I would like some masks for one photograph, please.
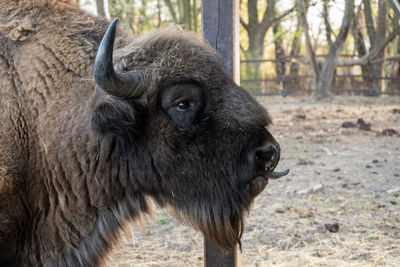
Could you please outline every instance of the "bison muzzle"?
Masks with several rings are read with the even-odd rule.
[[[269,115],[246,91],[234,83],[223,67],[220,56],[209,46],[192,34],[173,28],[151,32],[135,38],[117,30],[118,19],[111,22],[91,15],[77,8],[68,0],[53,1],[49,0],[0,0],[0,266],[96,266],[102,263],[102,258],[115,242],[122,226],[150,211],[149,199],[169,210],[184,223],[202,232],[206,238],[226,251],[231,250],[240,240],[244,228],[243,220],[253,200],[264,188],[270,179],[280,178],[289,171],[275,172],[280,156],[279,145],[266,128],[271,122]]]

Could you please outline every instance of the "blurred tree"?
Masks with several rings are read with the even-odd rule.
[[[399,1],[393,0],[388,0],[389,3],[394,11],[396,15],[396,20],[400,20],[400,5]]]
[[[376,23],[375,42],[372,44],[376,45],[377,43],[376,39],[377,40],[384,40],[386,36],[387,18],[387,11],[388,13],[387,5],[385,0],[379,0],[378,9],[378,14],[376,19]],[[375,77],[381,77],[382,75],[384,61],[383,60],[372,64],[372,69]],[[374,79],[373,82],[373,88],[378,91],[380,92],[382,90],[382,86],[383,84],[381,79]],[[377,54],[376,59],[381,59],[385,57],[385,49],[383,49]]]
[[[134,33],[136,33],[135,22],[136,18],[135,14],[136,10],[135,5],[135,0],[108,0],[109,14],[110,12],[111,19],[118,17],[122,19],[121,20],[120,24],[123,28],[129,32]]]
[[[181,23],[180,19],[178,19],[175,9],[171,1],[172,0],[164,0],[165,3],[168,8],[170,14],[174,23],[177,24],[179,24],[180,21]]]
[[[285,52],[283,44],[284,40],[284,34],[280,21],[277,21],[273,26],[273,36],[275,51],[275,68],[276,74],[279,80],[280,88],[280,89],[284,95],[285,91],[284,93],[285,86],[286,64],[285,60]],[[275,14],[279,13],[278,12],[275,6]]]
[[[353,34],[359,59],[349,60],[339,60],[337,64],[339,66],[347,66],[360,65],[362,70],[363,78],[366,87],[374,90],[370,92],[375,94],[382,90],[382,82],[378,79],[373,78],[382,76],[383,66],[385,59],[385,49],[390,42],[400,33],[400,28],[398,23],[398,19],[392,19],[392,23],[391,27],[387,24],[388,16],[388,7],[385,0],[378,0],[378,14],[375,22],[373,18],[373,12],[370,0],[362,0],[363,9],[361,14],[360,10],[356,12],[356,19],[358,23],[353,23]],[[363,34],[361,20],[362,15],[364,15],[364,22],[368,38],[364,37]],[[391,28],[391,32],[387,33],[390,28]],[[369,46],[369,50],[365,48]]]
[[[183,25],[185,29],[197,31],[199,8],[197,5],[198,4],[196,0],[177,0],[173,1],[169,0],[164,0],[164,2],[167,7],[173,22],[179,25]]]
[[[160,28],[161,26],[162,19],[161,18],[161,5],[160,0],[157,0],[157,20],[158,18],[157,28]]]
[[[313,71],[313,96],[316,100],[327,98],[336,66],[337,57],[338,58],[342,52],[351,26],[354,13],[354,0],[346,0],[344,13],[339,33],[335,41],[329,47],[329,53],[323,62],[321,72],[319,69],[315,55],[315,53],[310,40],[308,29],[308,23],[305,14],[303,0],[296,0],[298,4],[298,7],[301,18],[306,39],[307,52],[310,64]]]
[[[297,11],[299,15],[302,26],[303,31],[305,38],[307,57],[313,74],[313,78],[312,89],[316,89],[319,77],[319,68],[317,63],[314,49],[311,43],[311,39],[309,33],[309,27],[308,22],[306,16],[306,11],[304,3],[304,1],[300,0],[296,0],[296,5]]]
[[[286,16],[294,10],[294,8],[284,11],[283,13],[277,14],[276,9],[276,0],[267,0],[267,5],[265,10],[261,10],[262,16],[261,22],[259,19],[259,14],[260,10],[258,7],[258,0],[247,0],[247,14],[248,22],[246,23],[242,16],[239,21],[247,33],[248,37],[248,46],[246,50],[243,50],[246,60],[262,59],[264,52],[264,43],[266,35],[268,31],[276,22],[280,20]],[[246,73],[247,79],[261,79],[260,64],[258,61],[253,64],[247,64]],[[241,1],[245,4],[246,1]]]
[[[98,15],[104,17],[106,16],[104,5],[104,0],[96,0],[96,6]]]
[[[149,0],[141,0],[141,5],[138,11],[138,19],[136,23],[136,28],[137,32],[141,33],[153,28],[156,28],[152,25],[151,20],[152,16],[148,14],[147,13],[148,8]]]
[[[198,20],[197,22],[198,13],[197,0],[191,0],[193,1],[192,8],[193,25],[192,31],[193,30],[197,32],[198,30]]]
[[[300,54],[301,46],[302,42],[301,37],[302,39],[302,24],[299,12],[296,12],[296,26],[291,46],[290,55],[291,56],[295,56]],[[299,73],[299,63],[295,61],[293,61],[290,66],[290,75],[298,75]],[[308,3],[308,1],[305,1],[305,5],[304,10],[305,14],[307,13]],[[297,1],[295,1],[295,9],[298,10],[297,4],[298,5]]]
[[[354,33],[358,38],[354,38],[359,42],[357,45],[357,51],[360,59],[356,60],[344,60],[338,63],[344,66],[361,65],[365,86],[371,89],[370,93],[375,94],[381,91],[385,90],[386,86],[382,88],[382,82],[378,79],[372,79],[375,77],[379,77],[383,76],[383,68],[385,60],[385,50],[392,41],[395,40],[392,51],[394,55],[388,57],[388,59],[395,60],[399,60],[398,47],[398,35],[400,34],[399,17],[395,16],[394,17],[389,14],[389,6],[386,1],[379,0],[378,3],[376,20],[373,19],[373,9],[371,6],[372,2],[369,0],[362,0],[363,9],[363,13],[359,16],[364,15],[366,29],[368,38],[363,37],[362,30],[361,31],[362,23],[357,24],[358,28]],[[394,60],[388,67],[387,73],[394,76],[395,68]],[[389,2],[397,15],[397,5],[393,1],[389,1]],[[392,23],[387,23],[391,20]],[[366,48],[369,44],[369,49]]]
[[[109,11],[111,18],[120,17],[121,19],[121,27],[122,27],[129,32],[136,34],[140,34],[151,29],[162,27],[163,25],[167,25],[172,22],[173,23],[182,25],[185,29],[197,31],[198,29],[198,25],[201,1],[193,0],[108,0]],[[101,10],[101,3],[105,0],[96,0],[97,7]],[[164,7],[166,11],[163,10]]]
[[[344,13],[339,33],[335,40],[329,47],[329,52],[322,65],[322,69],[319,75],[317,85],[315,89],[314,96],[317,99],[321,99],[327,97],[329,90],[331,86],[332,79],[336,68],[336,64],[337,58],[341,55],[351,26],[354,13],[354,0],[346,0]]]
[[[331,46],[332,44],[332,40],[331,35],[333,31],[330,24],[329,19],[329,0],[323,0],[323,10],[322,15],[324,23],[325,28],[326,38],[328,45]]]
[[[355,17],[353,21],[352,30],[351,32],[353,36],[354,42],[354,54],[358,54],[359,57],[363,57],[367,52],[363,33],[362,32],[362,24],[363,26],[362,19],[363,17],[362,14],[363,11],[360,4],[356,9],[355,13]],[[362,74],[364,75],[363,77],[364,81],[367,80],[368,70],[368,66],[366,65],[361,65]]]
[[[134,34],[139,34],[155,28],[161,27],[163,23],[161,13],[161,7],[160,0],[109,0],[109,11],[111,18],[120,17],[121,19],[121,26],[126,30]]]
[[[282,59],[288,54],[298,56],[301,52],[303,35],[308,58],[307,64],[312,72],[314,79],[312,87],[318,89],[313,97],[322,98],[328,94],[336,67],[341,66],[349,67],[356,65],[361,66],[364,81],[369,88],[373,88],[377,91],[382,90],[382,82],[373,79],[374,76],[383,76],[383,73],[394,75],[400,73],[398,49],[394,49],[393,45],[400,44],[399,37],[393,42],[400,32],[400,28],[398,19],[391,10],[387,0],[357,0],[358,5],[356,10],[353,5],[351,14],[345,9],[347,18],[354,17],[350,25],[351,32],[354,42],[346,40],[348,29],[344,23],[351,20],[343,18],[341,30],[337,29],[337,23],[328,19],[337,12],[338,6],[342,3],[348,4],[348,0],[324,0],[320,1],[300,0],[283,1],[277,0],[240,0],[241,6],[241,51],[244,58],[254,62],[245,64],[242,69],[242,79],[259,80],[263,78],[261,74],[266,74],[269,69],[261,70],[261,62],[254,61],[263,59],[266,50],[270,58],[274,54],[276,59]],[[148,30],[173,23],[182,25],[185,29],[199,31],[200,12],[201,1],[193,0],[106,0],[111,18],[121,17],[121,26],[130,33],[140,34]],[[275,65],[275,72],[279,78],[286,74],[286,66],[289,75],[294,76],[300,73],[299,61],[294,60],[290,63],[281,62]],[[104,0],[71,0],[85,7],[97,7],[98,14],[105,15]],[[307,18],[308,9],[314,12],[320,12],[321,16],[308,16],[310,24],[315,24],[318,20],[320,32],[313,36],[314,41],[311,40]],[[301,88],[302,80],[295,79],[292,84],[287,83],[288,88]],[[344,49],[349,53],[353,53],[356,57],[352,59],[339,57]],[[325,60],[317,60],[315,53],[323,53],[330,52]],[[286,18],[293,10],[297,10],[296,15]],[[272,42],[274,50],[267,48]],[[390,55],[386,60],[385,53]],[[391,64],[384,64],[390,60]],[[298,7],[301,2],[303,7]],[[352,69],[348,68],[350,74]]]

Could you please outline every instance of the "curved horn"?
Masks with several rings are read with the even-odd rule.
[[[119,18],[115,18],[108,28],[99,46],[94,65],[94,78],[98,86],[111,95],[124,98],[137,98],[141,96],[148,85],[149,80],[149,76],[145,73],[115,72],[113,65],[113,49],[117,25],[119,22]]]

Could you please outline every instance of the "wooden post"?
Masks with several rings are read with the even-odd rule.
[[[226,68],[233,78],[236,83],[240,84],[240,63],[239,40],[239,0],[202,0],[202,35],[204,39],[221,54]]]
[[[220,53],[224,61],[224,64],[227,70],[232,76],[235,82],[238,84],[240,83],[240,69],[239,36],[239,0],[202,0],[202,35],[204,40],[205,40]],[[205,239],[204,242],[204,267],[235,267],[239,266],[240,260],[236,247],[233,253],[223,254],[220,249]]]

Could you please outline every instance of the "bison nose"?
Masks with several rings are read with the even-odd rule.
[[[280,149],[278,144],[274,144],[268,143],[263,146],[256,149],[254,153],[254,157],[256,169],[258,171],[265,171],[272,172],[272,171],[278,163],[280,156]]]

